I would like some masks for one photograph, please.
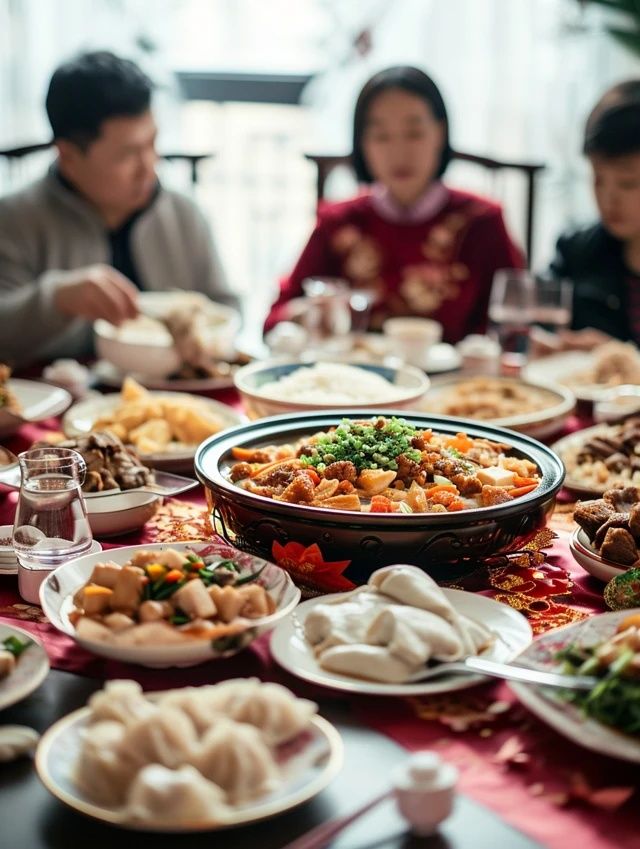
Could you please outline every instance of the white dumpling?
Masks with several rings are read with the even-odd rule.
[[[220,718],[211,728],[203,738],[191,762],[205,777],[222,788],[228,795],[230,801],[235,804],[249,800],[265,794],[276,786],[278,779],[278,769],[271,752],[256,728],[252,726]]]
[[[121,805],[124,801],[130,784],[136,772],[136,767],[122,759],[117,749],[127,731],[122,723],[112,720],[105,720],[93,724],[81,731],[82,745],[81,752],[75,767],[75,782],[79,791],[94,803],[110,806]]]
[[[397,657],[393,656],[386,647],[380,646],[358,644],[335,646],[329,649],[320,656],[319,662],[322,667],[330,671],[340,673],[351,677],[364,678],[387,683],[401,683],[407,680],[414,670]]]
[[[369,585],[377,588],[378,591],[404,604],[432,612],[450,621],[455,615],[453,608],[440,588],[432,578],[417,567],[408,565],[396,565],[378,569],[369,578]]]
[[[239,686],[235,693],[227,692],[231,697],[224,707],[225,714],[235,721],[249,724],[257,728],[269,745],[276,746],[294,738],[308,727],[310,718],[317,712],[317,705],[312,701],[296,698],[286,687],[273,683],[257,683],[252,686]],[[235,682],[241,684],[246,682]]]
[[[87,703],[91,709],[90,721],[95,722],[105,720],[113,720],[127,724],[151,715],[155,709],[145,696],[140,685],[136,682],[131,680],[114,680],[106,683],[103,689],[93,694]]]
[[[205,778],[193,766],[184,765],[174,771],[157,764],[150,764],[141,770],[132,783],[129,791],[126,809],[126,817],[132,821],[168,825],[180,825],[223,822],[228,818],[229,809],[225,802],[225,795],[221,788]]]
[[[459,634],[464,646],[465,656],[473,655],[477,654],[490,645],[493,641],[493,635],[490,629],[478,622],[462,615],[458,614],[452,623],[453,626]]]
[[[430,659],[445,661],[457,660],[468,654],[464,643],[456,627],[439,616],[429,611],[404,605],[389,605],[372,622],[369,629],[367,642],[387,646],[391,652],[412,665],[420,665]],[[422,651],[418,648],[414,640],[410,640],[407,631],[411,632],[422,646]]]
[[[315,605],[305,618],[304,625],[305,637],[318,654],[332,646],[363,642],[368,623],[375,614],[386,602],[379,594],[368,591],[348,594],[349,600],[342,602]]]
[[[178,709],[188,716],[195,728],[198,736],[203,735],[216,720],[219,714],[219,708],[213,704],[212,693],[217,687],[211,686],[187,687],[167,692],[159,699],[158,704],[161,709],[169,707]]]
[[[191,719],[182,711],[174,707],[154,707],[154,713],[128,725],[124,735],[118,746],[118,751],[122,759],[134,765],[137,770],[150,763],[158,763],[170,768],[175,768],[189,761],[193,749],[197,741],[197,734]]]

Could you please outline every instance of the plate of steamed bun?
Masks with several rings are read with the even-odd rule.
[[[317,715],[317,704],[297,697],[281,685],[251,679],[233,679],[220,684],[171,690],[147,696],[134,680],[110,681],[90,698],[87,706],[58,721],[42,737],[36,755],[36,768],[43,783],[52,794],[68,806],[102,822],[145,831],[192,832],[239,826],[279,814],[313,797],[331,781],[341,768],[343,753],[341,737],[331,724]]]
[[[302,679],[337,690],[374,695],[418,695],[458,690],[483,682],[484,678],[477,674],[445,676],[421,682],[414,680],[425,667],[462,659],[473,654],[508,664],[532,642],[532,631],[524,616],[508,606],[474,593],[439,587],[431,577],[416,566],[396,565],[379,569],[371,575],[367,584],[352,591],[314,598],[300,604],[290,617],[280,622],[272,635],[271,650],[274,659],[288,671]]]

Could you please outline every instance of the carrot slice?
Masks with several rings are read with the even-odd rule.
[[[454,484],[437,484],[425,490],[425,493],[429,499],[435,494],[442,492],[450,492],[456,495],[460,494],[457,488]]]
[[[392,502],[386,496],[378,495],[371,497],[370,512],[377,513],[386,513],[393,512],[392,507]]]
[[[507,490],[508,494],[514,498],[522,496],[532,491],[537,488],[539,482],[533,483],[535,484],[515,488]]]
[[[537,478],[526,477],[520,476],[516,474],[514,477],[514,488],[518,488],[527,486],[536,485],[540,482]]]

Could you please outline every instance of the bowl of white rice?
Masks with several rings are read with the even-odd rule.
[[[376,364],[357,364],[334,362],[320,362],[312,363],[280,359],[253,363],[239,369],[235,375],[235,384],[242,398],[246,414],[253,419],[290,412],[302,412],[315,410],[348,408],[413,409],[429,387],[429,378],[420,370],[411,366],[392,367]]]

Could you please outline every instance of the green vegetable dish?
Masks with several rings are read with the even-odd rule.
[[[590,692],[561,691],[561,698],[579,707],[585,715],[630,735],[640,736],[640,614],[634,614],[623,620],[612,637],[599,645],[590,647],[570,646],[558,653],[557,658],[561,663],[562,673],[573,675],[593,675],[601,679]]]

